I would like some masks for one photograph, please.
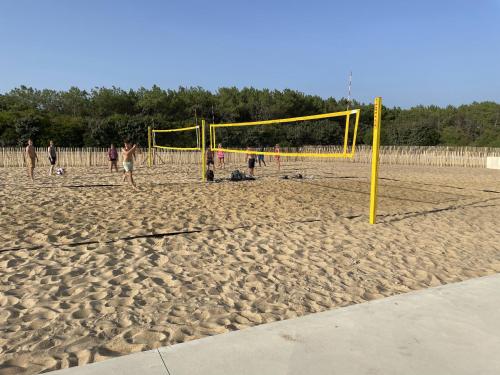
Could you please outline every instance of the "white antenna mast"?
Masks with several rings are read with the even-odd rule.
[[[348,97],[347,110],[349,110],[349,107],[351,103],[351,94],[352,76],[352,71],[350,71],[348,85]]]

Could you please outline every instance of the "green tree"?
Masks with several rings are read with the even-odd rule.
[[[20,146],[26,144],[27,140],[31,139],[35,142],[39,141],[39,136],[43,129],[46,124],[46,119],[38,114],[27,113],[23,116],[17,119],[14,124],[15,131],[17,135],[17,144]]]
[[[47,89],[40,90],[25,86],[20,86],[0,96],[0,146],[22,143],[29,137],[34,137],[43,142],[53,139],[61,146],[103,146],[129,137],[144,145],[147,126],[159,128],[172,128],[200,122],[203,117],[210,123],[250,121],[302,116],[312,114],[342,111],[348,107],[361,109],[357,141],[361,143],[371,143],[373,122],[373,105],[353,101],[349,103],[347,99],[323,98],[287,89],[282,91],[248,87],[241,89],[234,87],[220,88],[213,93],[200,87],[180,87],[175,90],[165,90],[155,85],[149,89],[144,88],[126,91],[116,87],[108,88],[95,88],[89,92],[72,86],[67,92]],[[492,102],[474,103],[457,107],[418,106],[407,109],[382,107],[382,144],[405,145],[497,145],[500,132],[500,104]],[[332,120],[328,124],[320,122],[282,126],[221,129],[218,133],[220,140],[239,147],[250,145],[272,145],[279,142],[285,145],[341,144],[343,136],[343,125]],[[176,142],[192,144],[191,138],[178,135]]]

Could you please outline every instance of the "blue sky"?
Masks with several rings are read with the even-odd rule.
[[[338,98],[347,96],[348,71],[353,70],[353,98],[369,103],[375,96],[382,95],[385,105],[407,107],[420,104],[455,105],[487,100],[500,102],[500,0],[368,1],[238,1],[72,0],[2,0],[0,4],[0,93],[23,84],[39,88],[67,89],[72,86],[88,89],[98,86],[130,88],[147,87],[157,84],[163,88],[176,88],[180,86],[201,86],[212,91],[227,86],[279,89],[289,88],[324,97],[332,96]]]

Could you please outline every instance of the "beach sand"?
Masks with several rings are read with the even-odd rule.
[[[257,181],[200,183],[196,166],[137,168],[136,179],[141,191],[135,192],[121,180],[121,173],[112,174],[104,168],[70,168],[65,176],[46,177],[46,170],[37,169],[35,184],[30,183],[23,168],[0,169],[0,374],[30,374],[74,366],[278,320],[282,320],[406,292],[500,272],[500,173],[495,170],[381,165],[380,170],[378,225],[368,225],[370,165],[336,161],[329,163],[306,162],[286,163],[280,173],[274,165],[256,170]],[[283,180],[280,176],[301,173],[307,178]],[[227,177],[236,166],[228,166],[224,172],[217,171],[216,177]]]

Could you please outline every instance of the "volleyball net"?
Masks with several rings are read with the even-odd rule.
[[[354,158],[360,114],[359,108],[345,111],[298,117],[249,122],[211,124],[209,129],[210,133],[210,149],[229,153],[244,154],[249,153],[247,146],[252,149],[251,153],[257,155],[321,158]],[[292,152],[284,150],[274,151],[265,151],[266,148],[273,147],[276,143],[285,146],[294,146],[294,141],[303,143],[305,139],[309,145],[339,145],[335,152],[326,152],[322,153],[312,152]]]
[[[166,129],[153,129],[148,126],[148,167],[152,167],[155,162],[156,156],[160,156],[156,152],[157,150],[175,153],[184,151],[193,152],[194,161],[201,164],[201,177],[204,182],[205,178],[205,121],[202,119],[202,126],[197,125],[180,128]],[[200,151],[199,155],[196,151]]]
[[[151,145],[152,148],[181,151],[201,151],[200,132],[200,125],[191,126],[182,128],[168,129],[150,129]]]
[[[356,142],[360,118],[360,109],[353,109],[344,111],[298,117],[248,122],[211,124],[209,128],[209,145],[212,151],[218,150],[226,153],[264,155],[273,156],[317,158],[353,158],[356,150]],[[202,120],[201,127],[197,125],[175,129],[156,129],[148,128],[148,166],[152,167],[152,149],[162,149],[176,151],[201,151],[201,175],[202,181],[206,181],[205,138],[205,120]],[[374,105],[373,130],[373,142],[371,166],[372,170],[370,181],[370,215],[369,220],[372,225],[376,222],[378,168],[382,106],[382,97],[376,97]],[[274,151],[263,151],[274,144],[293,145],[295,132],[295,140],[302,145],[309,144],[308,140],[313,139],[312,146],[320,142],[324,145],[335,145],[335,152],[307,152],[307,148],[301,147],[306,152],[291,152],[274,147]],[[183,135],[191,134],[193,143],[178,144]],[[160,141],[161,134],[166,137]],[[269,131],[281,127],[278,131]],[[240,134],[233,132],[237,128]],[[221,135],[223,131],[227,133]]]

